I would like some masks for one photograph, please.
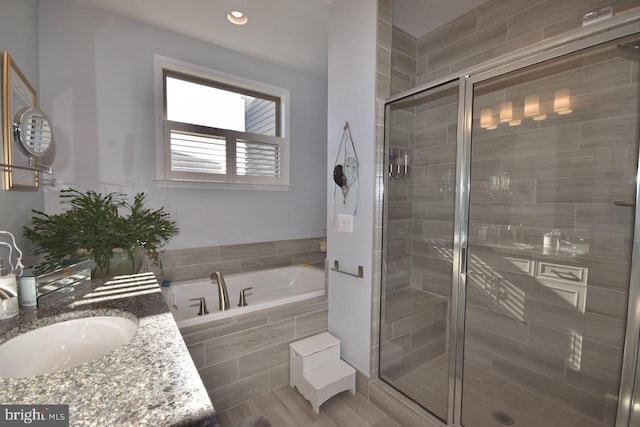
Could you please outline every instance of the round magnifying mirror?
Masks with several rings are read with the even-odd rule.
[[[41,157],[50,149],[53,144],[52,128],[49,119],[43,112],[36,108],[23,108],[16,113],[13,124],[13,130],[14,138],[22,151],[28,156]]]

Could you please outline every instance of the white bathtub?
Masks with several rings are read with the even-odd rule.
[[[180,328],[231,317],[263,309],[324,295],[324,271],[316,267],[292,266],[224,276],[230,301],[230,309],[223,311],[219,310],[218,288],[216,281],[209,278],[199,279],[173,283],[168,287],[162,287],[163,295],[177,323]],[[198,301],[190,301],[190,299],[204,297],[209,314],[201,316],[197,315],[199,308]],[[248,305],[244,307],[238,307],[240,290],[249,287],[254,287],[245,293]]]

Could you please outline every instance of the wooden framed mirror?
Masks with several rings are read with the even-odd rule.
[[[8,190],[37,190],[39,183],[39,173],[34,167],[34,157],[21,149],[14,139],[13,128],[13,121],[17,112],[26,108],[37,108],[37,95],[35,90],[11,58],[9,54],[5,51],[2,58],[2,75],[3,79],[2,94],[2,130],[4,162],[3,170],[4,188]]]

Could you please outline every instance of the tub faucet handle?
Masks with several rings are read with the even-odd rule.
[[[245,292],[249,290],[253,289],[253,287],[247,287],[249,288],[245,288],[240,291],[239,302],[238,307],[243,307],[248,305],[246,299],[246,297]]]
[[[199,306],[199,311],[197,315],[202,316],[210,313],[208,311],[207,309],[206,302],[204,297],[199,297],[197,298],[192,298],[188,300],[193,301],[199,301],[199,304],[193,305],[194,306]]]

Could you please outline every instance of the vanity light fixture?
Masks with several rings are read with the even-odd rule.
[[[501,104],[499,118],[500,122],[511,122],[513,119],[513,103],[510,101],[506,101]]]
[[[540,110],[539,95],[529,95],[525,97],[524,108],[524,113],[525,117],[531,117],[535,121],[540,121],[546,119],[546,114],[540,114]]]
[[[490,130],[496,129],[497,125],[493,123],[493,116],[492,109],[490,108],[486,108],[481,110],[480,126],[485,129]]]
[[[554,96],[554,112],[561,115],[568,114],[572,112],[570,98],[570,93],[569,89],[565,88],[561,89],[555,91]]]
[[[248,19],[245,13],[241,11],[237,10],[232,10],[227,13],[227,19],[232,23],[236,25],[245,25],[248,21]]]

